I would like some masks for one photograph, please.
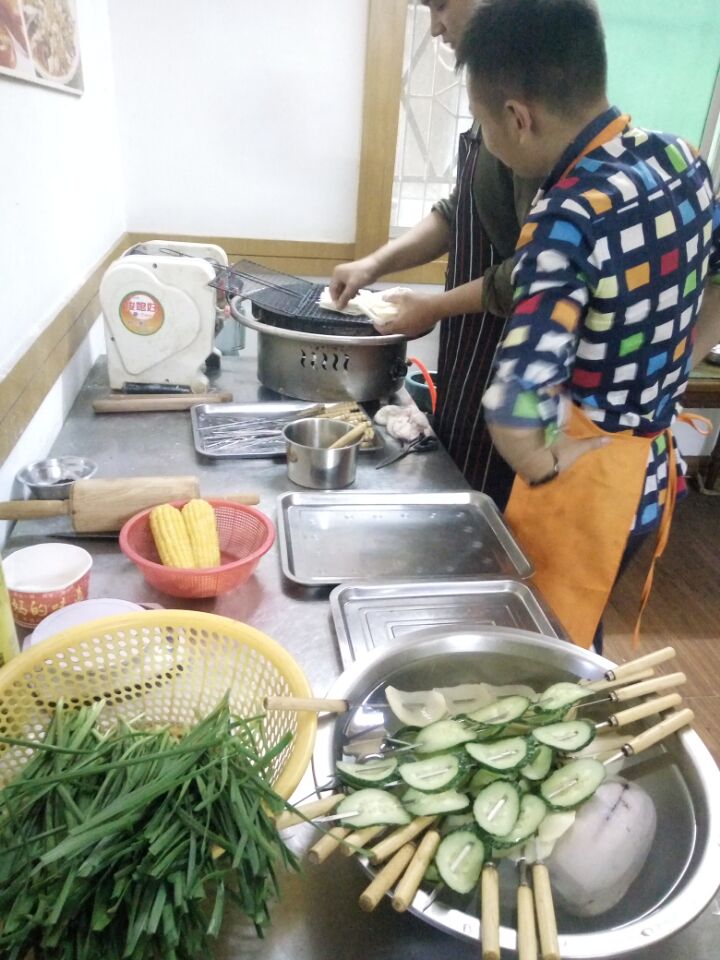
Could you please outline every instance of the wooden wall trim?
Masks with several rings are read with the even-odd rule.
[[[369,8],[362,134],[355,253],[356,258],[364,256],[387,242],[389,236],[390,218],[401,92],[403,58],[408,0],[370,0]]]
[[[107,267],[125,246],[122,237],[89,273],[77,290],[0,383],[0,463],[4,462],[36,413],[55,382],[85,338],[100,312],[98,293],[99,283]]]

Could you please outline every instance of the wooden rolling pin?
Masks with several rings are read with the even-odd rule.
[[[0,503],[0,520],[18,520],[69,515],[75,531],[82,533],[118,532],[126,521],[140,511],[167,501],[192,499],[200,496],[198,479],[191,476],[166,476],[162,477],[143,477],[77,480],[73,483],[68,500],[22,500]],[[222,494],[220,498],[244,504],[257,504],[260,500],[254,493],[228,495]]]
[[[184,411],[198,404],[227,403],[233,401],[233,394],[227,391],[220,391],[214,393],[198,394],[156,395],[152,394],[124,395],[112,395],[93,402],[93,409],[95,413],[117,413],[171,411]]]

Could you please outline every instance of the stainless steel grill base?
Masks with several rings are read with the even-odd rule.
[[[239,297],[230,304],[233,314],[237,320],[258,333],[258,379],[266,387],[284,396],[311,401],[328,401],[351,400],[366,402],[387,398],[402,387],[407,370],[406,357],[406,338],[399,336],[320,336],[267,325],[240,309]]]

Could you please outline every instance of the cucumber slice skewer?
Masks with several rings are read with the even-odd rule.
[[[432,793],[446,790],[455,785],[462,775],[460,761],[457,756],[450,754],[444,754],[427,759],[406,763],[400,766],[398,773],[407,785],[423,792]]]
[[[415,753],[433,753],[449,750],[454,747],[474,739],[474,731],[456,720],[449,719],[439,721],[424,728],[417,735],[414,745]]]
[[[529,708],[531,702],[528,697],[518,696],[511,696],[501,698],[467,715],[470,720],[483,725],[504,726],[521,718]]]
[[[533,760],[520,768],[520,774],[526,779],[535,782],[543,780],[550,772],[553,760],[553,750],[548,746],[542,744],[539,749]]]
[[[376,788],[366,788],[349,795],[341,801],[337,808],[337,812],[344,825],[358,829],[378,825],[405,825],[409,823],[411,818],[398,799],[392,794]]]
[[[367,787],[371,785],[380,786],[390,782],[397,768],[398,761],[391,757],[380,760],[375,760],[362,763],[353,763],[341,761],[336,762],[336,769],[342,781],[351,786]]]
[[[537,728],[532,733],[533,738],[546,746],[563,753],[572,753],[582,749],[594,740],[596,732],[595,724],[587,720],[573,720],[560,722]]]
[[[512,832],[520,810],[520,797],[517,788],[512,784],[506,781],[496,781],[485,788],[478,795],[473,805],[473,813],[478,824],[484,832],[494,837],[505,837]]]
[[[435,864],[442,879],[451,890],[461,894],[468,894],[476,888],[485,857],[485,848],[483,843],[474,831],[461,829],[449,834],[441,841],[435,856]]]
[[[469,755],[485,768],[498,772],[516,770],[530,761],[535,752],[528,739],[523,737],[514,737],[480,743],[466,743],[465,748]]]
[[[437,793],[424,793],[411,787],[402,797],[402,803],[406,810],[415,817],[424,816],[433,816],[457,812],[466,809],[470,803],[469,797],[454,790],[448,790]]]
[[[592,796],[605,778],[606,774],[605,766],[600,762],[591,758],[572,761],[549,776],[540,786],[540,793],[550,807],[556,810],[574,809]]]

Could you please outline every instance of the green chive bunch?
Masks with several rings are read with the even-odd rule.
[[[262,736],[262,717],[243,720],[231,715],[226,697],[212,713],[179,738],[169,729],[144,730],[140,722],[107,724],[102,703],[76,709],[59,704],[42,743],[4,739],[5,745],[34,750],[22,773],[0,792],[0,956],[6,960],[23,960],[33,949],[37,960],[193,960],[211,956],[210,940],[220,932],[226,898],[235,902],[261,935],[269,919],[269,903],[277,893],[277,866],[298,870],[298,862],[279,837],[273,816],[287,806],[268,783],[273,760],[287,747],[290,734],[269,750]]]

